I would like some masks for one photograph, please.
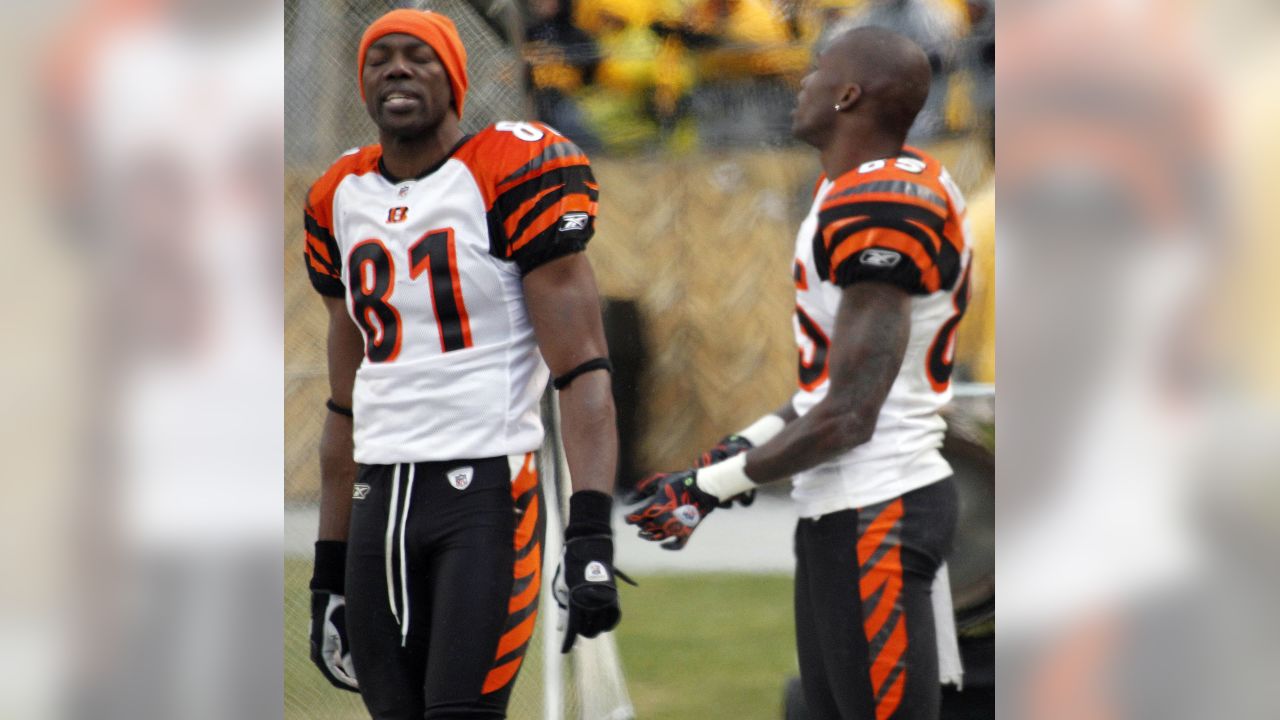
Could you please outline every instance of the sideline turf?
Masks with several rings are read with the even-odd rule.
[[[792,606],[792,582],[789,576],[723,574],[657,576],[637,578],[640,588],[622,587],[623,621],[616,633],[630,690],[639,720],[781,720],[784,680],[797,673]]]

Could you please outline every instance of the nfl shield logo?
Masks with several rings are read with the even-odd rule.
[[[459,490],[464,490],[470,485],[473,477],[474,471],[472,466],[464,466],[450,470],[446,474],[447,478],[450,484],[455,488]]]
[[[695,506],[686,504],[678,507],[672,512],[681,523],[690,528],[696,527],[701,519],[701,514]]]
[[[605,582],[610,578],[604,565],[598,561],[592,561],[586,567],[584,573],[584,578],[590,582]]]

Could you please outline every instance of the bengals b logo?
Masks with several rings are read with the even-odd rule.
[[[394,207],[389,209],[387,223],[397,223],[406,220],[408,208],[403,206],[401,207]]]

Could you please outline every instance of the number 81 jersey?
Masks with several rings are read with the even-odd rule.
[[[363,334],[365,355],[356,376],[353,401],[355,460],[368,465],[499,456],[533,451],[543,440],[537,404],[550,374],[541,358],[524,303],[522,276],[544,263],[584,249],[593,232],[598,190],[585,155],[572,143],[541,123],[501,122],[463,139],[439,164],[415,178],[394,178],[386,169],[378,144],[356,149],[341,156],[311,188],[307,199],[305,260],[313,287],[323,295],[344,298],[350,315]]]
[[[891,283],[911,295],[909,340],[899,372],[881,408],[871,439],[834,459],[793,476],[793,495],[802,517],[813,517],[885,501],[948,476],[952,471],[940,452],[946,425],[938,413],[951,397],[950,380],[956,327],[968,301],[970,252],[964,225],[964,200],[940,162],[917,150],[906,147],[899,157],[868,162],[833,180],[821,180],[812,208],[797,235],[794,274],[797,291],[795,331],[799,352],[799,390],[792,400],[795,411],[803,416],[829,392],[828,355],[843,288],[859,282]]]

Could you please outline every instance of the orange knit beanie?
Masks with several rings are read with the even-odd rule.
[[[466,53],[454,23],[446,16],[431,11],[408,9],[396,9],[385,14],[369,25],[361,39],[358,52],[357,82],[364,102],[363,70],[368,49],[377,39],[391,34],[402,33],[417,37],[433,49],[446,70],[452,87],[454,102],[459,118],[461,118],[467,85],[466,64]]]

